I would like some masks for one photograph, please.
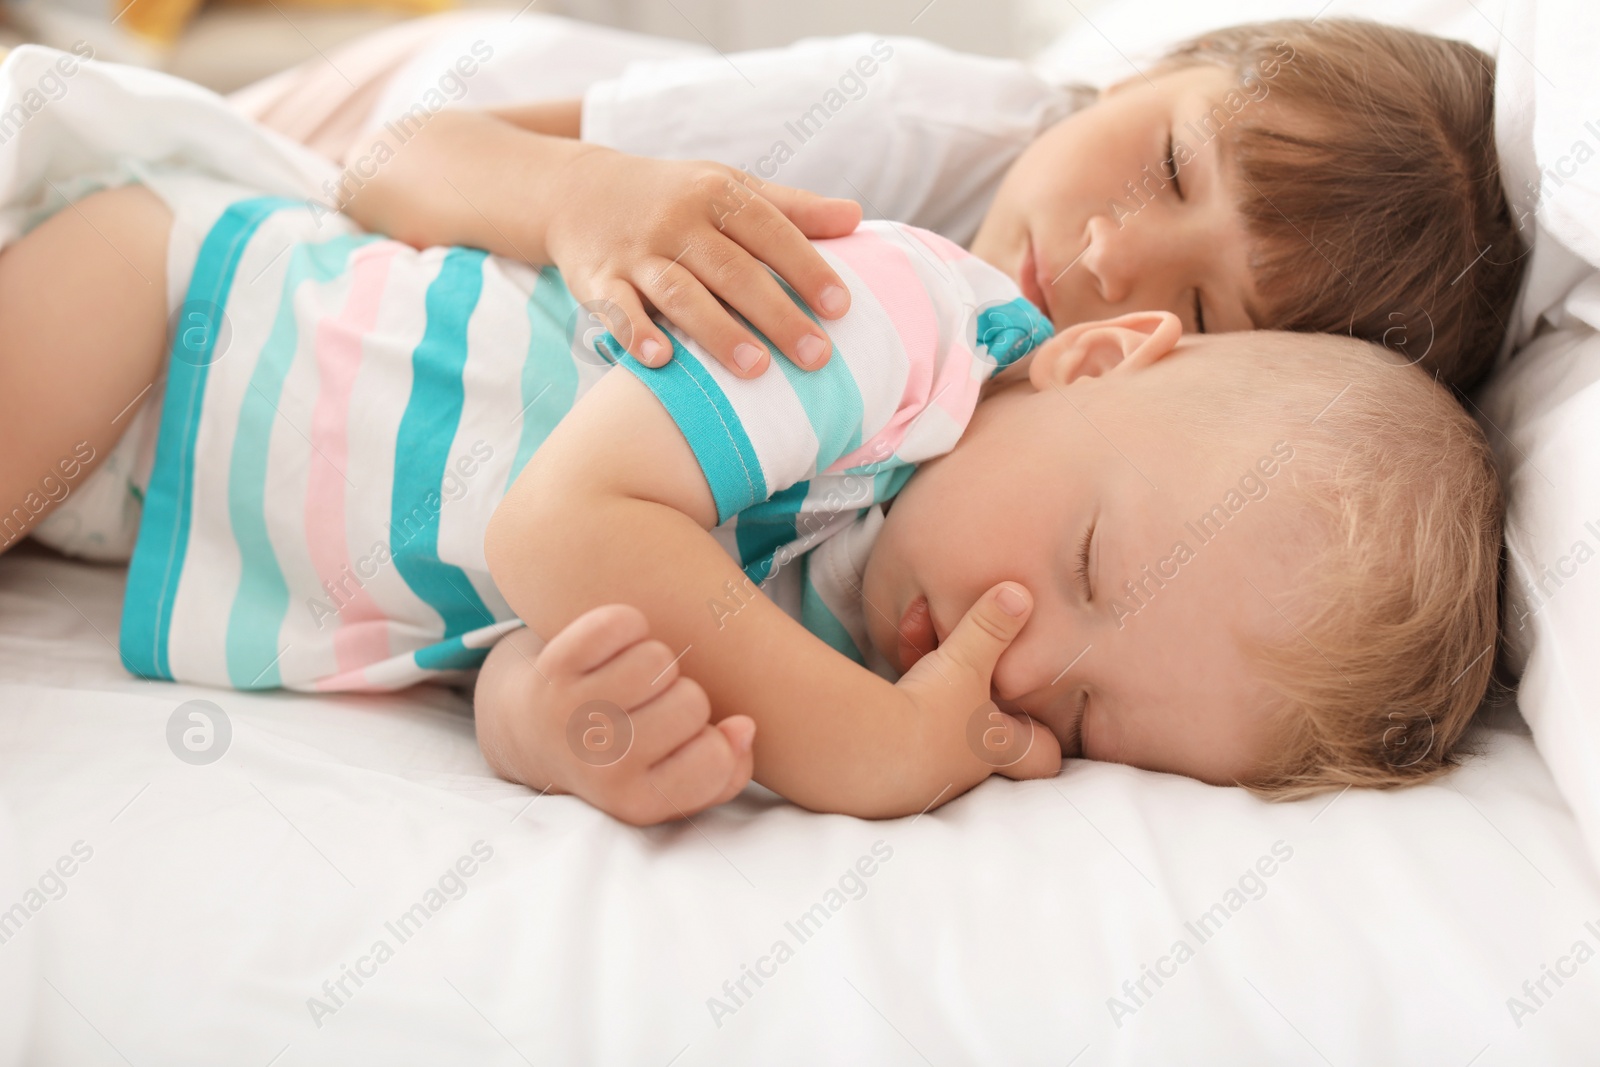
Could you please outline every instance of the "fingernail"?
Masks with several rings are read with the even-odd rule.
[[[1028,604],[1026,597],[1015,587],[1010,585],[1002,585],[997,596],[997,600],[1002,610],[1014,617],[1020,616],[1027,610]]]
[[[663,348],[660,342],[653,338],[648,338],[641,343],[641,356],[644,362],[653,366],[657,363],[660,358]]]
[[[843,288],[830,284],[823,289],[819,298],[822,310],[829,315],[838,315],[844,311],[848,302],[848,294]]]
[[[817,364],[827,351],[827,343],[815,335],[808,334],[801,339],[797,346],[798,361],[804,366],[811,367]]]
[[[747,751],[752,747],[755,730],[754,725],[751,724],[739,733],[738,737],[733,741],[733,747],[736,752],[742,753]]]
[[[748,342],[738,344],[734,351],[734,359],[736,364],[741,371],[748,371],[760,361],[763,351],[755,345]]]

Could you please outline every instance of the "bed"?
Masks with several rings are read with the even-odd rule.
[[[1600,1047],[1599,691],[1588,666],[1600,612],[1595,574],[1580,570],[1549,603],[1520,603],[1521,703],[1490,708],[1472,735],[1475,756],[1444,782],[1395,793],[1348,792],[1277,806],[1184,779],[1072,760],[1055,780],[988,783],[936,811],[882,823],[804,813],[760,788],[690,822],[633,830],[568,797],[540,796],[494,778],[476,750],[467,695],[436,686],[383,697],[248,694],[138,681],[120,667],[115,643],[126,572],[23,545],[0,560],[0,1064],[747,1064],[1515,1064],[1586,1064]],[[1534,574],[1560,554],[1576,515],[1600,520],[1591,392],[1600,368],[1599,236],[1578,193],[1600,185],[1592,174],[1538,203],[1541,257],[1516,332],[1528,350],[1508,362],[1483,402],[1513,485],[1513,574]],[[1532,58],[1504,90],[1505,115],[1533,114],[1542,76],[1574,91],[1545,20],[1495,26]],[[1512,170],[1538,174],[1554,106],[1539,108]]]

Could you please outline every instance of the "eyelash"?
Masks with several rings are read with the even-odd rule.
[[[1167,153],[1165,158],[1166,170],[1171,177],[1175,191],[1180,200],[1186,200],[1179,178],[1179,169],[1175,161],[1175,144],[1173,132],[1169,127],[1169,132],[1167,144]],[[1205,333],[1204,318],[1200,294],[1197,288],[1194,299],[1194,311],[1196,328],[1195,333]]]
[[[1077,573],[1086,600],[1092,599],[1092,590],[1089,583],[1088,568],[1089,554],[1095,525],[1091,525],[1085,532],[1079,547]]]

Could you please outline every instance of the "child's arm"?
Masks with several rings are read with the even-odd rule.
[[[671,649],[683,674],[700,684],[710,699],[712,720],[746,714],[758,725],[754,778],[804,807],[874,818],[912,814],[964,792],[994,770],[967,743],[968,723],[989,697],[993,662],[1026,620],[1000,612],[993,592],[982,598],[942,646],[894,685],[833,651],[764,597],[756,597],[729,619],[709,608],[729,584],[745,587],[742,570],[708,533],[718,517],[710,488],[687,441],[659,401],[633,375],[620,368],[606,376],[579,402],[530,460],[491,520],[485,547],[491,573],[510,606],[538,634],[551,636],[594,605],[623,601],[641,609],[653,634]],[[522,751],[506,758],[544,764],[544,772],[592,802],[579,761],[559,745],[553,761],[547,751]],[[1003,772],[1015,778],[1054,772],[1059,768],[1059,748],[1042,728],[1027,756]]]
[[[768,365],[767,348],[718,302],[721,297],[799,366],[813,370],[825,363],[831,347],[821,329],[783,291],[762,263],[770,264],[822,317],[837,318],[849,305],[848,289],[806,239],[848,235],[860,221],[859,205],[769,183],[718,163],[645,159],[518,125],[559,124],[554,117],[518,112],[508,119],[485,112],[445,109],[414,130],[392,122],[351,149],[339,187],[343,210],[365,227],[418,246],[469,245],[537,265],[554,264],[579,302],[602,301],[604,318],[624,317],[629,327],[612,331],[631,353],[650,366],[669,360],[673,348],[646,311],[651,303],[739,376],[757,376]]]

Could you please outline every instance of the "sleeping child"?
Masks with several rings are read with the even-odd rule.
[[[659,317],[641,327],[627,300],[580,305],[558,272],[460,246],[417,247],[362,231],[349,217],[181,170],[128,164],[137,186],[93,194],[54,214],[0,255],[6,491],[18,496],[80,438],[102,462],[50,518],[86,526],[97,494],[110,494],[135,533],[120,649],[136,674],[241,688],[379,689],[476,676],[479,740],[497,772],[541,789],[571,792],[638,824],[676,818],[727,799],[754,776],[803,806],[875,817],[926,810],[997,771],[1015,777],[1056,773],[1062,754],[1124,762],[1287,797],[1343,785],[1420,781],[1445,769],[1487,683],[1493,639],[1499,496],[1477,429],[1413,361],[1463,387],[1481,374],[1497,338],[1483,323],[1511,299],[1501,253],[1516,247],[1493,176],[1448,157],[1386,207],[1416,246],[1404,262],[1365,268],[1291,250],[1292,217],[1232,266],[1232,298],[1271,295],[1266,314],[1202,323],[1189,285],[1164,295],[1124,289],[1078,306],[1028,293],[1013,272],[930,233],[884,222],[816,243],[804,301],[778,269],[759,272],[825,347],[804,371],[741,315],[763,358],[752,366]],[[557,202],[568,237],[611,223],[602,194],[639,186],[657,162],[589,152],[562,184],[531,174],[516,208],[480,199],[484,237],[548,263]],[[1258,129],[1256,160],[1281,183],[1301,181],[1301,207],[1346,194],[1353,178],[1318,147],[1339,142],[1338,112],[1319,113],[1319,140]],[[1331,329],[1331,302],[1348,301],[1351,333],[1381,341],[1385,300],[1440,302],[1434,343],[1395,360],[1350,338],[1274,333],[1201,334],[1222,324]],[[1185,226],[1184,196],[1224,211],[1232,186],[1179,186],[1177,153],[1147,99],[1150,162],[1174,160],[1140,224]],[[390,210],[431,159],[420,141],[391,166]],[[829,276],[847,286],[849,309],[825,321],[805,307]],[[1486,234],[1497,252],[1462,270],[1457,253]],[[672,342],[646,366],[624,350],[654,336]],[[771,228],[754,203],[727,230]],[[427,245],[428,218],[404,232]]]
[[[1056,773],[1062,754],[1113,760],[1288,797],[1332,786],[1416,781],[1444,770],[1487,683],[1495,625],[1500,493],[1481,434],[1442,387],[1418,369],[1355,339],[1283,332],[1186,336],[1174,314],[1151,310],[1053,332],[1003,273],[935,234],[881,222],[816,247],[853,292],[851,310],[826,328],[834,346],[823,368],[740,379],[674,331],[675,359],[646,369],[586,317],[555,275],[466,248],[413,249],[307,207],[202,176],[137,166],[141,184],[96,193],[47,220],[0,257],[0,304],[25,389],[7,391],[8,420],[42,419],[70,388],[74,411],[100,413],[155,379],[167,350],[165,387],[147,392],[122,443],[144,500],[121,626],[123,663],[142,676],[241,688],[388,689],[476,667],[479,737],[496,771],[539,788],[573,792],[633,823],[659,822],[721,801],[754,777],[807,808],[876,817],[919,812],[998,772],[1017,777]],[[626,731],[625,751],[598,759],[589,731]]]

